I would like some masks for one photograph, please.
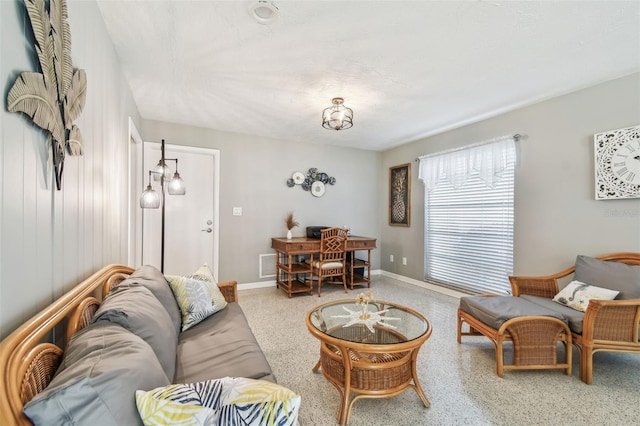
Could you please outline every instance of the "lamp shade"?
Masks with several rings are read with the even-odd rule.
[[[150,209],[154,209],[159,208],[160,204],[160,198],[158,193],[152,188],[150,184],[149,184],[146,189],[142,194],[140,200],[140,204],[141,208]]]
[[[353,110],[345,106],[343,98],[333,98],[332,101],[333,105],[323,110],[322,117],[322,126],[327,129],[336,130],[343,130],[351,128],[353,124]]]
[[[173,176],[173,178],[169,181],[168,186],[168,193],[172,195],[186,195],[186,188],[183,180],[180,176],[178,172],[176,171]]]
[[[163,159],[161,159],[156,166],[153,172],[154,172],[154,180],[156,181],[160,181],[160,180],[164,175],[165,180],[169,180],[171,177],[171,170],[170,168]]]

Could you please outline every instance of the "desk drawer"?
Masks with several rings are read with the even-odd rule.
[[[311,242],[292,242],[287,244],[287,251],[294,252],[292,251],[301,252],[313,252],[319,250],[319,243]]]
[[[319,251],[319,240],[314,242],[300,241],[290,241],[284,242],[278,241],[273,243],[271,247],[278,251],[286,253],[294,254],[301,253],[311,253]]]
[[[348,249],[351,250],[364,250],[375,249],[376,247],[376,240],[355,240],[351,241],[348,241]]]

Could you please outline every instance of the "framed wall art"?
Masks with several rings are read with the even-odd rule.
[[[411,163],[407,163],[389,168],[389,225],[394,226],[401,226],[410,227],[410,203]]]
[[[640,198],[640,125],[598,133],[594,135],[595,190],[595,200],[635,198]]]

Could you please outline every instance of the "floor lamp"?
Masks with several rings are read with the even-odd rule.
[[[186,195],[186,189],[183,181],[178,172],[178,158],[169,159],[165,157],[165,140],[163,139],[161,145],[161,157],[155,169],[148,171],[149,180],[147,186],[140,199],[140,206],[144,209],[156,209],[161,207],[161,260],[160,271],[164,273],[165,234],[165,186],[169,195]],[[153,175],[155,181],[160,181],[160,195],[153,188],[151,184],[151,176]],[[171,170],[167,164],[168,161],[175,161],[176,169],[172,176]]]

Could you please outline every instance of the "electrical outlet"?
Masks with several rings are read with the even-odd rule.
[[[391,253],[390,258],[390,262],[393,263],[394,261],[394,257]]]
[[[242,216],[242,207],[233,207],[232,211],[232,215],[235,216]]]
[[[402,259],[402,263],[405,267],[407,264],[407,259],[408,258],[404,257]]]

